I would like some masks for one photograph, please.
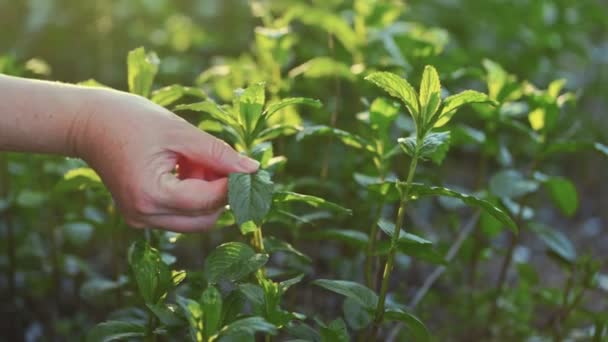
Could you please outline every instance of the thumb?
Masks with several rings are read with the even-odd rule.
[[[183,151],[187,158],[196,163],[206,167],[220,174],[226,175],[230,173],[237,172],[251,173],[256,171],[259,167],[259,162],[240,154],[229,145],[223,141],[205,132],[193,128],[186,139]]]

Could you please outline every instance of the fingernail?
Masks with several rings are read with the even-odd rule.
[[[258,161],[247,157],[243,156],[239,162],[239,166],[245,170],[246,171],[251,172],[255,171],[259,168],[260,164]]]

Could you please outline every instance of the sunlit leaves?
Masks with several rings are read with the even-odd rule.
[[[239,242],[228,242],[217,247],[205,260],[205,271],[209,282],[213,284],[217,283],[221,280],[237,281],[262,267],[268,261],[268,255],[264,254],[256,254],[250,246]]]
[[[441,86],[439,76],[435,68],[429,65],[427,65],[424,70],[420,86],[420,91],[419,100],[421,108],[421,115],[424,119],[426,121],[435,114],[441,102]]]
[[[155,77],[158,69],[159,60],[155,53],[146,53],[143,47],[141,47],[129,52],[127,59],[128,79],[129,92],[146,97],[148,97]]]
[[[282,19],[287,22],[293,19],[297,19],[307,25],[318,27],[332,34],[341,42],[344,47],[352,53],[356,53],[358,43],[356,34],[352,28],[347,23],[347,21],[327,10],[320,8],[301,5],[292,5]]]
[[[544,109],[542,108],[537,108],[529,113],[528,115],[528,119],[531,127],[536,131],[538,131],[542,130],[545,126],[545,117],[546,113]]]
[[[138,287],[140,295],[142,296],[146,303],[156,304],[162,299],[173,284],[170,268],[162,261],[159,251],[153,248],[145,241],[140,240],[132,244],[129,250],[128,259]]]
[[[355,76],[348,65],[345,64],[329,57],[316,57],[296,67],[289,72],[289,77],[294,77],[301,76],[315,79],[329,77],[339,77],[351,81],[355,81]]]
[[[241,125],[245,127],[246,132],[252,133],[262,113],[265,100],[265,89],[263,83],[256,83],[243,90],[240,94],[237,94],[238,100],[237,99],[238,107],[238,119]]]
[[[200,303],[192,299],[179,296],[177,296],[176,301],[180,308],[184,316],[188,322],[190,335],[191,340],[197,342],[203,342],[203,312]]]
[[[383,97],[379,97],[374,100],[371,104],[369,110],[369,121],[371,125],[374,130],[378,131],[381,137],[386,138],[388,135],[390,126],[392,122],[396,119],[399,112],[399,107],[398,103]]]
[[[248,221],[252,221],[257,225],[261,224],[266,215],[270,210],[272,202],[273,186],[270,176],[266,171],[261,170],[253,174],[237,173],[233,173],[229,175],[228,188],[228,201],[238,224],[241,225]]]
[[[232,114],[217,104],[209,100],[205,101],[191,104],[178,105],[174,110],[189,110],[208,113],[212,118],[226,125],[234,127],[238,124],[236,120]]]
[[[161,106],[165,107],[172,104],[187,95],[203,99],[206,98],[206,95],[202,89],[193,87],[187,87],[179,85],[171,85],[154,91],[151,97],[151,101]]]
[[[364,78],[373,83],[384,90],[389,94],[403,101],[416,122],[420,112],[420,106],[418,100],[418,95],[415,89],[403,78],[395,74],[388,72],[375,72]]]
[[[319,100],[312,99],[308,98],[298,97],[294,97],[292,98],[286,98],[273,103],[267,106],[263,114],[268,118],[285,107],[299,104],[304,105],[310,106],[316,108],[320,108],[322,104]]]
[[[444,104],[442,109],[434,124],[434,127],[440,127],[446,124],[453,116],[458,108],[468,104],[479,103],[488,103],[495,104],[486,94],[482,93],[472,90],[466,90],[462,92],[454,95],[449,96],[444,100]]]

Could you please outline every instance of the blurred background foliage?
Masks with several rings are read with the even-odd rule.
[[[199,85],[222,103],[232,100],[232,90],[255,81],[266,80],[271,97],[292,94],[320,98],[326,107],[311,114],[286,111],[279,120],[296,124],[318,122],[352,130],[360,129],[359,115],[367,110],[372,90],[359,76],[369,68],[399,71],[417,85],[423,65],[435,64],[447,89],[485,88],[484,58],[496,62],[514,78],[546,89],[552,80],[566,78],[566,89],[577,96],[577,105],[566,108],[567,113],[559,123],[565,139],[608,142],[608,3],[594,0],[423,0],[401,1],[364,0],[258,1],[232,0],[0,0],[0,72],[16,75],[76,83],[90,79],[124,91],[127,87],[125,55],[139,45],[156,52],[160,65],[155,88],[172,84]],[[83,162],[56,157],[3,153],[0,157],[1,266],[0,286],[2,293],[0,330],[33,340],[66,340],[79,335],[125,302],[122,296],[95,298],[96,291],[125,287],[126,279],[117,276],[126,272],[125,251],[131,238],[137,234],[121,226],[120,219],[109,207],[103,190],[67,194],[56,188],[65,173]],[[555,217],[541,199],[536,203],[539,215],[567,233],[577,250],[586,252],[606,264],[608,209],[608,162],[589,150],[554,157],[548,171],[561,174],[574,181],[580,198],[579,211],[570,218]],[[348,227],[369,216],[369,200],[353,182],[352,172],[374,172],[372,164],[362,164],[360,157],[342,158],[346,148],[319,138],[298,144],[287,138],[274,148],[291,158],[280,178],[293,186],[324,192],[329,198],[355,210],[349,221],[331,222]],[[437,336],[467,338],[467,329],[484,320],[461,307],[462,302],[442,296],[442,291],[457,293],[463,289],[445,284],[429,296],[430,308],[423,316]],[[423,173],[425,178],[475,189],[480,152],[460,144],[436,173]],[[353,279],[361,255],[338,244],[316,245],[302,247],[316,260],[315,272]],[[202,266],[201,250],[209,249],[225,239],[221,234],[210,234],[186,241],[173,251],[181,267],[195,268]],[[502,153],[493,166],[516,165],[533,154],[532,147],[518,142],[518,136],[497,136],[497,149]],[[493,262],[494,248],[504,247],[506,237],[489,235],[480,239],[490,247],[480,250],[488,279],[494,279],[498,262]],[[540,259],[539,273],[549,287],[562,283],[555,267]],[[472,111],[459,119],[492,134],[489,126]],[[516,256],[525,261],[540,253],[537,244],[517,250]],[[419,285],[429,268],[414,267],[406,282]],[[530,299],[523,298],[525,291],[513,291],[511,300],[522,313]],[[86,288],[87,280],[103,275],[112,280]],[[456,284],[465,280],[458,273],[466,264],[449,273]],[[449,216],[441,221],[452,229],[459,218]],[[606,308],[606,294],[597,297],[596,307]],[[513,333],[517,337],[534,335],[525,327]],[[397,125],[405,131],[412,124],[403,118]],[[432,217],[431,209],[421,206],[427,221]],[[199,116],[185,116],[198,125]],[[465,245],[464,259],[475,259],[468,253]],[[329,156],[327,165],[321,162],[325,153]],[[409,267],[405,260],[400,271]],[[176,259],[167,253],[168,262]]]

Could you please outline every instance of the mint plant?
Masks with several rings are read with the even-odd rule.
[[[355,0],[351,1],[208,1],[99,3],[93,12],[88,4],[13,7],[1,4],[7,50],[0,53],[0,73],[66,81],[89,79],[80,85],[118,88],[146,98],[220,138],[262,164],[256,174],[228,174],[228,203],[215,228],[203,234],[178,234],[157,229],[129,230],[99,176],[81,160],[0,152],[0,263],[3,312],[7,339],[179,341],[467,341],[502,340],[604,341],[608,335],[606,258],[604,252],[605,191],[601,181],[606,168],[604,56],[605,6],[599,2],[527,1],[516,2],[442,1],[412,2]],[[73,47],[75,41],[87,57],[74,59]],[[129,52],[134,43],[147,45]]]

